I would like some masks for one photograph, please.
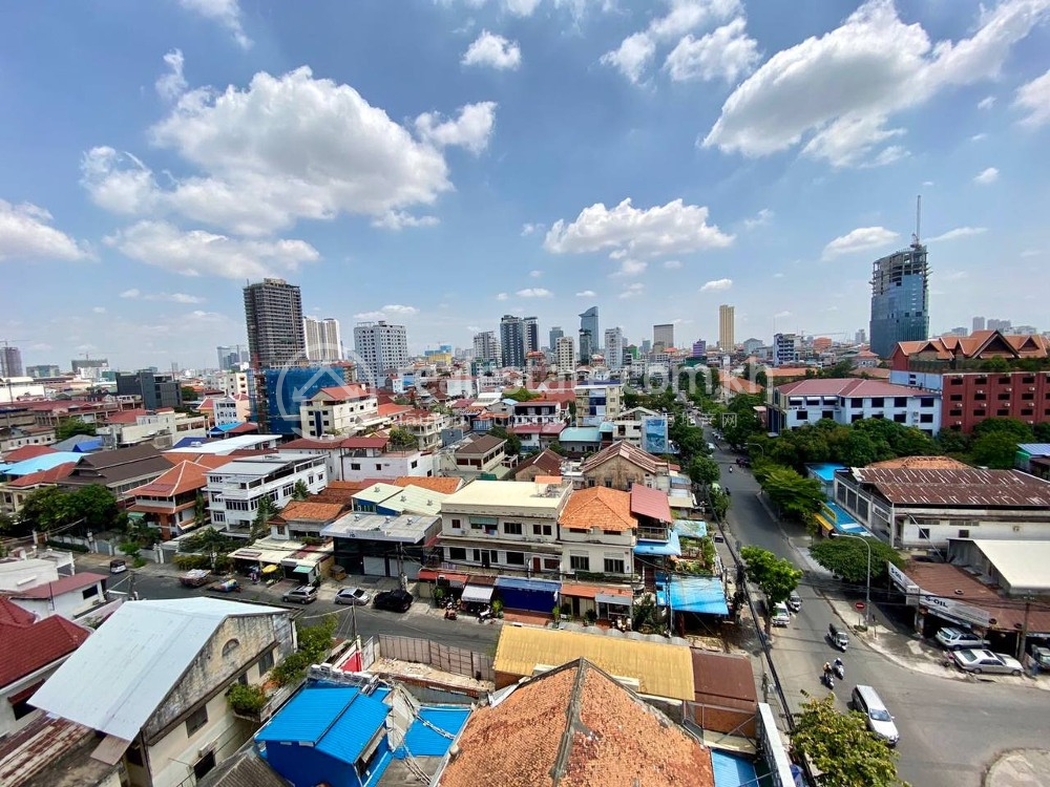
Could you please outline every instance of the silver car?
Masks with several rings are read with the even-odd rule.
[[[334,600],[337,605],[345,605],[364,606],[368,605],[371,599],[368,593],[362,589],[357,587],[347,587],[339,590],[336,595]]]
[[[998,654],[986,649],[962,649],[953,652],[952,656],[960,669],[977,674],[988,673],[998,673],[1018,676],[1022,674],[1022,664],[1012,657],[1004,654]]]

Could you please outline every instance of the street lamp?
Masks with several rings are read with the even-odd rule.
[[[867,564],[866,581],[865,604],[865,623],[866,627],[870,626],[870,610],[871,606],[870,597],[871,566],[872,554],[871,545],[867,537],[841,533],[833,530],[830,534],[830,538],[850,538],[859,540],[866,545],[867,553]]]

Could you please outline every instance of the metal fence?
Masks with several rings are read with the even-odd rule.
[[[495,676],[492,657],[487,655],[464,649],[436,643],[426,639],[384,635],[379,636],[379,652],[382,657],[430,665],[435,668],[453,674],[494,682]]]

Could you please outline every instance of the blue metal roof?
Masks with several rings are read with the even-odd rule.
[[[240,422],[217,425],[209,429],[209,434],[218,432],[219,433],[224,433],[244,425]]]
[[[600,427],[595,426],[591,427],[569,427],[564,429],[558,437],[559,443],[572,442],[600,442],[601,437],[600,432]]]
[[[347,763],[354,763],[358,760],[368,744],[382,727],[390,710],[387,705],[367,695],[359,694],[326,733],[316,747],[317,751]]]
[[[752,762],[742,757],[718,750],[712,749],[711,753],[714,776],[715,787],[754,787],[759,783],[756,769]]]
[[[51,444],[50,447],[55,451],[78,451],[83,452],[95,450],[100,450],[102,446],[102,442],[101,438],[90,435],[74,435],[64,440]]]
[[[598,428],[600,433],[613,433],[615,430],[615,426],[612,422],[606,421],[607,422],[602,422]]]
[[[869,533],[863,526],[859,524],[838,504],[828,500],[826,504],[829,510],[834,514],[835,518],[832,523],[835,529],[840,532],[849,534],[864,535]]]
[[[728,610],[725,595],[725,591],[720,578],[696,576],[671,576],[670,581],[670,607],[675,612],[691,612],[703,614],[713,614],[728,615]],[[657,588],[657,606],[667,606],[667,585],[663,585],[663,589]]]
[[[806,469],[813,475],[825,482],[829,482],[833,480],[835,471],[847,469],[845,465],[830,463],[816,463],[806,465]]]
[[[561,583],[556,581],[536,579],[532,579],[501,576],[497,578],[495,583],[497,587],[520,590],[531,591],[555,593],[559,592],[561,587]]]
[[[16,477],[20,477],[44,470],[49,470],[61,464],[71,462],[77,463],[84,458],[84,454],[73,452],[56,452],[42,455],[11,464],[0,464],[0,473]]]
[[[1018,445],[1018,450],[1028,453],[1031,456],[1050,456],[1050,443],[1027,443]]]
[[[667,542],[656,541],[638,540],[634,550],[634,555],[661,556],[681,556],[681,547],[678,533],[673,530],[669,533],[669,538]]]
[[[408,729],[402,745],[395,753],[395,757],[402,759],[409,755],[417,757],[424,756],[443,757],[451,746],[453,738],[465,724],[470,714],[470,707],[421,707],[417,718]],[[448,733],[450,737],[440,734],[434,728]]]

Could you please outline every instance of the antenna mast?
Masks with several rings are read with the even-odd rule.
[[[913,246],[920,246],[921,216],[921,195],[917,195],[916,210],[916,217],[915,232],[913,235]]]

